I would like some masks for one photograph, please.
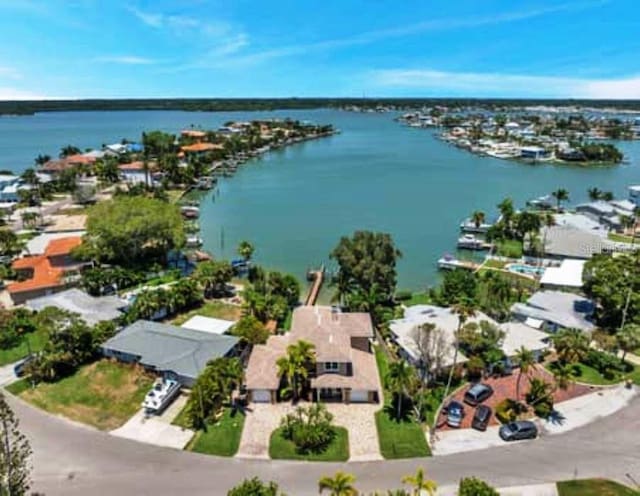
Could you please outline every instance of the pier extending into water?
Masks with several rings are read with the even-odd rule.
[[[307,276],[307,280],[313,281],[308,293],[305,303],[306,306],[311,306],[315,305],[321,288],[324,281],[325,268],[323,264],[319,270],[312,271],[308,271]]]

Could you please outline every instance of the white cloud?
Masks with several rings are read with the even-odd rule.
[[[30,100],[47,100],[58,99],[57,97],[53,97],[40,94],[32,92],[28,90],[24,90],[16,88],[6,87],[0,87],[0,100],[3,101]]]
[[[95,59],[96,62],[107,63],[111,63],[129,65],[148,65],[155,64],[156,60],[144,57],[137,56],[133,55],[114,55],[112,56],[102,56]]]
[[[396,89],[423,90],[431,94],[443,95],[462,94],[470,96],[560,97],[567,97],[601,99],[640,99],[640,76],[615,79],[591,79],[545,76],[492,73],[452,72],[427,69],[389,69],[373,71],[365,76],[367,83],[378,89]]]

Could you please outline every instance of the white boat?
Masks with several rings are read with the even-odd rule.
[[[486,244],[484,240],[478,238],[472,234],[465,234],[457,240],[457,247],[461,249],[482,250],[488,248],[487,242]]]
[[[196,248],[202,246],[203,242],[202,238],[198,236],[188,236],[186,240],[186,247],[189,248]]]
[[[142,404],[143,407],[147,413],[159,413],[163,411],[180,392],[181,385],[176,380],[157,378],[151,390],[147,394]]]
[[[478,225],[470,219],[466,219],[460,223],[460,230],[465,233],[486,233],[492,226],[492,224],[486,223],[482,223]]]

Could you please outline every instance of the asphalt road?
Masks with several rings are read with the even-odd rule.
[[[143,444],[115,437],[44,413],[15,398],[8,399],[21,421],[21,430],[30,438],[34,453],[33,490],[44,492],[47,496],[64,495],[154,495],[224,495],[228,489],[247,477],[257,476],[265,480],[275,480],[291,496],[317,494],[318,477],[343,469],[356,475],[358,489],[368,491],[398,487],[402,476],[413,473],[421,465],[441,486],[454,484],[463,476],[476,475],[498,486],[526,485],[568,479],[600,476],[615,479],[630,484],[627,474],[640,481],[640,398],[636,397],[628,407],[611,416],[565,434],[545,437],[536,441],[472,452],[425,459],[344,464],[254,461],[213,457]]]

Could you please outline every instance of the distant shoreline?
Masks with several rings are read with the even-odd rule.
[[[182,98],[160,99],[89,99],[65,100],[0,101],[0,116],[17,116],[32,115],[42,112],[71,111],[180,111],[203,112],[299,110],[319,109],[323,108],[373,110],[403,110],[426,106],[440,105],[458,107],[477,107],[496,108],[537,106],[551,108],[560,108],[570,111],[596,109],[602,111],[632,113],[640,113],[640,100],[590,100],[554,99],[440,98],[331,98]]]

